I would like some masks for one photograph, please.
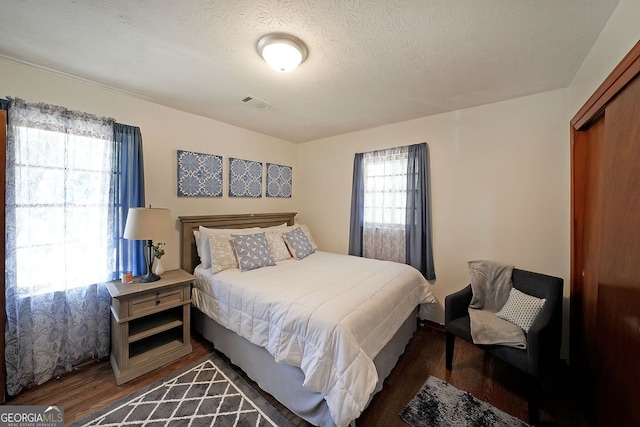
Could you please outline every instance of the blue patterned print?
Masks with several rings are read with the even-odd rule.
[[[262,197],[262,162],[257,162],[233,158],[229,158],[229,173],[230,177],[229,194],[230,197],[247,197],[258,198]]]
[[[177,176],[178,182],[178,197],[222,197],[222,157],[214,155],[178,150],[177,158],[178,172]]]
[[[266,196],[269,197],[290,198],[292,195],[292,167],[268,163],[267,164],[267,185]]]

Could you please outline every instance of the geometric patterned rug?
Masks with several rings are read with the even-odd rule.
[[[293,426],[290,422],[221,359],[213,353],[205,359],[170,376],[146,387],[71,425],[75,427],[84,426],[214,426]]]
[[[405,422],[413,427],[448,427],[452,426],[461,427],[469,426],[498,427],[527,427],[527,423],[496,408],[491,405],[476,398],[469,393],[462,391],[435,377],[430,376],[415,397],[409,402],[400,415]]]

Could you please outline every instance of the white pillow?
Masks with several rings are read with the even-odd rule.
[[[317,244],[315,242],[307,225],[301,224],[299,226],[302,230],[308,239],[312,246],[314,251],[316,251],[318,248]]]
[[[496,313],[496,316],[519,326],[527,333],[546,303],[546,299],[540,299],[522,292],[515,288],[512,288],[507,301],[503,307]]]
[[[265,227],[261,227],[261,230],[266,230],[264,231],[271,230],[281,228],[288,227],[288,223],[285,222],[285,223],[273,226]]]
[[[312,246],[314,251],[315,251],[319,248],[312,237],[311,233],[307,225],[301,224],[296,224],[289,226],[285,224],[277,226],[269,227],[266,229],[279,230],[283,233],[289,232],[297,228],[301,228],[301,229],[308,239]]]
[[[281,230],[269,230],[265,232],[268,245],[272,256],[275,261],[280,261],[290,259],[291,255],[283,238]]]
[[[255,233],[255,231],[259,229],[258,227],[239,229],[216,229],[200,226],[198,232],[194,231],[194,235],[196,239],[196,244],[197,250],[201,263],[204,268],[211,268],[211,262],[212,256],[210,248],[209,236],[213,234],[226,234],[230,236],[230,234],[240,234]]]

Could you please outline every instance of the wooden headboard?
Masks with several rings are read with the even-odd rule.
[[[196,247],[193,231],[199,229],[199,226],[210,228],[235,228],[266,227],[284,224],[293,225],[296,212],[286,212],[284,213],[265,213],[243,214],[212,215],[196,216],[182,216],[178,218],[181,223],[181,268],[192,274],[196,266],[200,263]]]

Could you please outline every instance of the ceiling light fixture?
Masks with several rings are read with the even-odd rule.
[[[282,33],[274,33],[263,36],[257,43],[257,50],[260,55],[271,67],[280,72],[289,72],[293,70],[306,59],[308,51],[305,45],[301,40],[294,36]]]

